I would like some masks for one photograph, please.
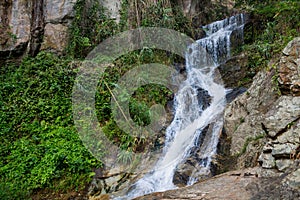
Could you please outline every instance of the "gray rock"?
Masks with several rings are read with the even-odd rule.
[[[293,151],[298,147],[298,145],[289,143],[284,143],[286,144],[274,144],[274,148],[272,150],[272,155],[276,157],[285,156],[290,156]]]
[[[263,153],[271,153],[273,148],[273,146],[272,142],[268,142],[265,146],[264,144],[263,151]]]
[[[91,196],[98,195],[102,193],[104,189],[103,185],[102,180],[101,180],[94,178],[91,183],[88,189],[88,194],[86,195]]]
[[[77,0],[46,0],[42,1],[36,0],[32,1],[14,0],[15,1],[10,0],[6,1],[1,1],[0,6],[0,53],[1,57],[15,56],[16,57],[20,56],[28,52],[29,54],[34,55],[38,53],[41,46],[41,50],[50,50],[58,53],[62,53],[66,46],[68,38],[67,31],[74,17],[74,6]],[[121,0],[114,0],[110,1],[104,0],[98,0],[101,4],[103,1],[103,6],[108,8],[111,12],[111,17],[120,18],[118,13]]]
[[[269,134],[272,138],[273,137],[291,123],[300,117],[300,97],[285,96],[281,96],[275,103],[273,107],[271,107],[269,111],[266,115],[266,118],[264,122],[265,127],[268,129],[268,136]]]
[[[284,183],[283,178],[278,176],[270,177],[261,177],[259,168],[254,168],[237,171],[229,172],[198,183],[192,186],[164,192],[160,192],[136,198],[137,199],[149,200],[158,199],[207,199],[205,200],[220,199],[224,200],[233,199],[245,200],[270,199],[300,199],[299,180],[299,171],[290,174]]]
[[[290,186],[295,189],[300,190],[300,169],[297,169],[297,170],[287,176],[284,181],[286,183]]]
[[[247,138],[254,138],[265,133],[265,128],[262,123],[265,118],[264,114],[268,112],[269,108],[273,105],[278,97],[277,93],[273,89],[272,80],[272,76],[276,72],[272,71],[268,73],[261,72],[256,75],[250,88],[244,93],[238,97],[234,101],[229,104],[225,111],[225,118],[224,125],[225,131],[231,139],[231,147],[230,151],[232,155],[240,152],[245,143]]]
[[[298,46],[299,48],[300,41],[300,37],[298,37],[294,38],[291,42],[290,41],[284,49],[283,52],[284,55],[287,56],[295,55],[296,54],[297,56],[297,52],[295,52],[295,48],[297,49]]]
[[[299,58],[300,38],[297,38],[290,42],[284,50],[279,62],[270,62],[270,67],[270,71],[259,72],[254,78],[251,87],[243,94],[229,104],[225,111],[225,116],[224,127],[227,137],[231,140],[230,149],[231,156],[237,155],[237,168],[241,169],[248,166],[255,166],[259,160],[262,168],[267,169],[273,169],[276,165],[279,170],[285,171],[292,162],[289,158],[295,158],[299,155],[300,135],[300,99],[297,94],[290,87],[297,85],[296,83],[300,83],[299,68]],[[274,79],[277,75],[275,70],[271,66],[276,66],[281,80],[278,80],[281,85],[279,89],[282,90],[281,86],[285,85],[289,87],[289,92],[278,94],[278,88]],[[254,141],[260,134],[266,134],[266,138],[261,140],[257,140],[255,149],[252,141],[245,141],[250,138]],[[253,151],[257,152],[261,155],[255,160],[256,156]],[[242,149],[247,150],[241,154]]]
[[[275,168],[275,158],[271,155],[273,154],[261,154],[259,157],[258,161],[262,162],[262,165],[260,165],[264,168],[269,169]]]
[[[248,72],[247,63],[248,59],[246,55],[244,54],[240,54],[242,55],[235,56],[231,58],[227,61],[219,66],[218,68],[220,72],[222,75],[222,79],[224,82],[225,87],[231,88],[238,87],[241,81],[246,77]]]
[[[106,8],[107,8],[109,13],[108,13],[110,18],[115,19],[117,23],[118,22],[120,21],[120,12],[119,12],[121,8],[121,5],[122,1],[120,0],[101,0],[102,5]]]
[[[26,46],[29,42],[30,38],[31,21],[31,1],[12,1],[5,5],[5,2],[3,0],[0,7],[0,14],[5,16],[1,16],[2,19],[6,18],[6,21],[1,22],[2,27],[1,28],[4,33],[1,33],[6,35],[5,42],[2,39],[0,46],[0,52],[10,51],[14,51],[19,46],[25,44]]]
[[[292,125],[289,127],[290,129],[277,137],[277,141],[280,143],[285,143],[300,144],[300,120],[299,120],[293,124],[289,124]]]
[[[291,166],[292,166],[293,162],[293,160],[287,159],[280,159],[275,161],[277,169],[280,171],[282,171],[282,172],[286,170]]]
[[[44,13],[45,17],[45,22],[48,23],[56,24],[65,22],[63,23],[69,22],[66,20],[72,19],[74,16],[74,10],[73,8],[77,0],[63,0],[65,1],[57,0],[44,0],[45,9]]]

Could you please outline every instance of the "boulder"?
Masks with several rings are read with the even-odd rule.
[[[289,159],[279,159],[277,160],[276,161],[276,165],[278,170],[281,171],[286,171],[289,167],[290,166],[293,164],[293,161]]]
[[[271,155],[273,154],[261,154],[258,160],[258,161],[262,162],[261,166],[264,168],[268,169],[275,168],[275,160],[273,156]]]

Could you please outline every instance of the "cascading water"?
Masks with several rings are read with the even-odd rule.
[[[197,181],[197,177],[210,173],[210,167],[212,158],[216,153],[219,134],[222,128],[223,122],[222,116],[224,108],[226,104],[226,91],[222,84],[217,80],[215,71],[219,64],[226,61],[230,56],[230,46],[233,33],[235,31],[235,37],[241,38],[243,34],[244,15],[240,14],[221,21],[218,21],[203,27],[208,36],[197,41],[188,48],[186,55],[186,65],[187,79],[180,85],[179,90],[175,97],[175,114],[174,119],[166,131],[166,138],[165,145],[162,156],[151,171],[133,185],[127,196],[120,199],[131,199],[135,197],[159,191],[163,191],[176,188],[173,182],[173,178],[178,165],[190,156],[195,146],[199,145],[198,141],[202,134],[205,127],[210,126],[210,132],[208,137],[202,143],[198,154],[202,155],[199,164],[200,168],[191,174],[187,184],[192,184]],[[199,97],[199,90],[205,91],[210,100],[209,104],[205,106]]]

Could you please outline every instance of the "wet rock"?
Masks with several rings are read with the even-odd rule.
[[[224,63],[219,66],[218,68],[222,76],[222,79],[224,82],[225,87],[233,88],[238,87],[243,80],[244,79],[246,78],[248,74],[247,63],[248,59],[246,55],[244,54],[239,54],[241,55],[234,56],[232,57]]]
[[[210,144],[211,144],[211,136],[215,124],[211,122],[211,124],[204,128],[198,138],[197,137],[196,145],[190,149],[190,155],[177,166],[173,179],[173,183],[177,186],[180,187],[192,184],[197,181],[204,180],[209,178],[216,174],[218,170],[218,164],[215,158],[212,158],[213,166],[215,167],[210,167],[209,158],[205,155],[208,155],[208,151],[212,151]]]
[[[208,107],[209,107],[212,100],[211,96],[207,93],[209,92],[201,88],[198,88],[197,90],[197,94],[199,105],[200,108],[201,106],[202,110],[204,110]]]
[[[226,93],[226,99],[227,103],[228,103],[232,102],[235,98],[247,91],[247,88],[243,87],[237,87],[239,88],[235,88]]]

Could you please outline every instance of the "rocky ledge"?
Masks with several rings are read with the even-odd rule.
[[[288,186],[288,183],[294,181],[299,181],[300,169],[297,170],[298,162],[297,166],[292,167],[291,172],[278,177],[263,177],[262,171],[259,167],[243,170],[229,172],[198,183],[192,186],[164,192],[152,194],[137,198],[138,200],[177,199],[201,199],[205,200],[216,199],[232,200],[265,199],[300,199],[300,191],[294,188]],[[298,176],[298,180],[294,180],[296,176]]]

